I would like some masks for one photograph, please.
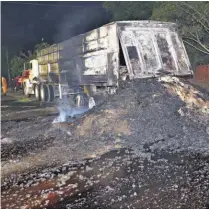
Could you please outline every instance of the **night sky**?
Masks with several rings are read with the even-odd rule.
[[[42,38],[47,42],[51,44],[59,42],[63,40],[68,39],[73,36],[86,32],[109,22],[110,16],[107,12],[102,6],[102,2],[64,2],[60,1],[52,2],[43,2],[45,1],[38,2],[30,1],[32,2],[23,1],[21,2],[2,2],[1,7],[1,25],[2,37],[1,43],[3,47],[9,47],[10,55],[18,52],[21,50],[28,50],[32,49],[35,44],[41,42]]]

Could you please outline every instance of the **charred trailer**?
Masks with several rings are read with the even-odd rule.
[[[100,27],[84,34],[79,35],[55,45],[56,46],[54,50],[50,47],[41,51],[38,56],[39,73],[44,67],[50,83],[53,83],[53,87],[54,95],[62,98],[62,95],[86,95],[93,97],[97,95],[108,93],[111,94],[115,92],[119,84],[119,79],[131,79],[156,77],[165,74],[179,76],[184,76],[193,75],[188,57],[182,40],[178,33],[177,26],[175,23],[150,21],[118,21]]]
[[[129,77],[130,79],[154,77],[165,74],[180,76],[193,75],[190,64],[183,42],[178,33],[176,24],[172,23],[166,23],[150,21],[120,21],[105,25],[97,29],[75,37],[63,42],[59,44],[60,49],[59,54],[59,63],[61,79],[61,83],[67,83],[70,88],[77,86],[86,87],[91,95],[99,94],[101,91],[110,93],[114,93],[118,86],[118,82],[120,78]]]

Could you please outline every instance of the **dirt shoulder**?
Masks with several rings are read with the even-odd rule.
[[[1,98],[1,121],[18,120],[25,120],[25,119],[37,116],[44,116],[58,113],[56,108],[54,104],[50,104],[48,105],[42,104],[39,102],[33,97],[27,98],[23,95],[21,91],[17,91],[19,92],[8,92],[6,96],[2,95]]]

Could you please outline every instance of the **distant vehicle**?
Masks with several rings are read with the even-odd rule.
[[[16,77],[15,78],[15,84],[18,89],[21,89],[22,87],[22,76],[18,76]]]
[[[86,100],[99,94],[113,94],[119,86],[119,79],[130,79],[154,77],[165,74],[180,76],[184,76],[193,75],[188,57],[182,40],[178,33],[177,26],[175,23],[150,21],[119,21],[113,22],[91,31],[74,37],[70,39],[41,50],[38,54],[37,59],[25,64],[25,70],[29,70],[29,76],[23,80],[24,94],[28,96],[35,94],[36,98],[45,102],[51,102],[58,96],[61,100],[64,95],[72,95],[78,105]]]
[[[16,76],[15,79],[15,84],[17,89],[23,89],[23,84],[25,79],[26,81],[29,77],[29,74],[31,70],[24,70],[21,76]]]

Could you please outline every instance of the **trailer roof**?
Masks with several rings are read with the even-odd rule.
[[[170,22],[153,21],[151,20],[126,20],[122,21],[117,21],[111,22],[96,28],[92,30],[88,31],[84,33],[79,34],[75,36],[69,38],[69,39],[61,41],[62,42],[66,41],[70,39],[73,40],[75,38],[80,37],[78,36],[83,36],[84,34],[92,32],[96,29],[106,26],[116,24],[127,24],[125,23],[129,24],[132,23],[134,26],[134,24],[138,24],[138,26],[144,26],[142,25],[146,26],[148,24],[155,26],[158,25],[162,27],[164,25],[168,27],[176,27],[177,25],[176,23]],[[57,44],[53,44],[48,47],[45,48],[47,48],[51,47]],[[40,53],[42,50],[44,49],[40,50]],[[58,44],[61,42],[57,43]]]
[[[171,24],[176,25],[176,23],[170,22],[155,21],[151,20],[123,20],[121,21],[116,21],[108,23],[104,25],[103,26],[116,23],[142,23],[146,24],[147,23],[162,24],[168,24],[173,25]]]
[[[82,33],[75,36],[77,37],[78,36],[79,36],[89,32],[91,32],[98,28],[99,28],[110,25],[120,23],[129,23],[138,24],[136,23],[141,24],[139,23],[144,24],[154,24],[152,25],[157,24],[162,25],[175,26],[173,27],[177,26],[177,24],[172,22],[163,22],[159,21],[147,20],[125,20],[121,21],[114,21],[101,26],[91,30],[84,33]],[[70,38],[72,38],[75,37],[74,35],[73,37]]]

